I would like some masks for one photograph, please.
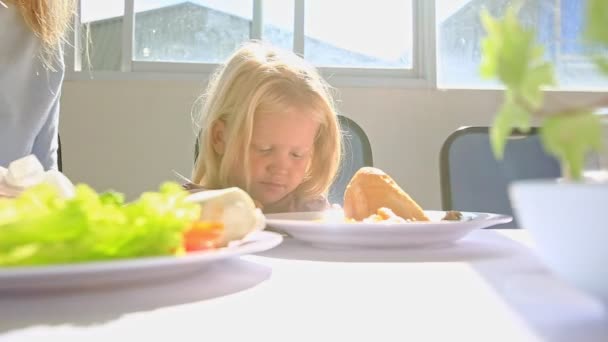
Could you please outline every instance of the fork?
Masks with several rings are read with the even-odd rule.
[[[189,179],[178,172],[174,169],[171,170],[177,178],[181,180],[186,182],[187,183],[192,184],[193,182]]]

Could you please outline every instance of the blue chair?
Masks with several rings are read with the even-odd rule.
[[[537,129],[533,128],[529,133],[523,133],[514,131],[510,137],[505,149],[504,158],[498,161],[494,156],[491,149],[488,127],[462,127],[451,134],[443,144],[440,154],[440,173],[442,204],[443,210],[454,210],[478,212],[486,212],[513,215],[513,211],[508,196],[508,186],[512,181],[525,179],[556,178],[561,176],[560,166],[556,159],[546,154],[541,146]],[[515,221],[495,228],[518,227],[518,223]]]
[[[349,118],[342,115],[337,115],[343,136],[343,158],[338,173],[334,182],[330,187],[328,197],[330,203],[343,205],[343,194],[348,183],[356,171],[360,168],[366,166],[373,166],[373,159],[371,146],[368,138],[365,132],[356,122]],[[199,142],[197,136],[194,149],[194,157],[195,163],[199,153]]]
[[[339,171],[337,176],[329,191],[328,198],[330,203],[343,205],[343,196],[345,189],[353,175],[362,167],[367,166],[373,166],[373,157],[370,142],[365,132],[356,122],[349,118],[342,115],[337,115],[343,135],[343,156]]]

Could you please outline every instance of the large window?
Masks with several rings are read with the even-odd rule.
[[[208,0],[192,2],[188,1],[160,0],[135,0],[134,5],[135,15],[133,57],[133,61],[151,61],[205,63],[219,63],[226,59],[240,44],[251,36],[253,5],[252,0]]]
[[[80,23],[78,31],[80,46],[85,47],[78,57],[80,69],[86,72],[109,71],[137,72],[142,71],[207,71],[226,59],[241,43],[250,39],[261,39],[283,48],[292,50],[319,67],[330,69],[332,73],[355,74],[366,69],[373,73],[404,75],[420,74],[415,72],[414,37],[415,28],[413,20],[416,0],[331,0],[193,0],[189,1],[171,0],[80,0]]]
[[[496,16],[502,15],[513,0],[211,0],[80,0],[80,23],[77,27],[75,46],[80,48],[74,59],[74,69],[93,76],[105,73],[127,77],[152,73],[185,75],[210,72],[243,42],[250,39],[261,39],[283,48],[293,50],[318,67],[332,81],[343,79],[350,85],[410,85],[446,88],[480,88],[497,86],[478,77],[478,70],[481,54],[480,43],[485,34],[479,19],[479,11],[484,7]],[[561,88],[579,88],[608,87],[608,80],[597,75],[585,52],[590,48],[580,42],[586,0],[523,0],[520,16],[525,24],[535,29],[549,59],[555,64]]]
[[[518,16],[525,25],[534,29],[540,42],[544,47],[545,56],[554,64],[560,87],[577,89],[586,88],[604,88],[608,86],[608,78],[598,74],[586,53],[594,48],[582,43],[584,13],[586,4],[586,0],[524,0]],[[438,5],[436,18],[438,35],[437,72],[438,86],[448,88],[461,87],[468,88],[473,87],[477,88],[492,85],[491,83],[480,79],[477,71],[481,56],[480,42],[484,36],[485,32],[479,19],[479,12],[483,7],[495,16],[502,16],[506,11],[507,6],[513,4],[512,0],[438,0],[444,6]],[[606,51],[595,51],[601,54],[608,55]]]
[[[413,67],[412,56],[413,40],[412,1],[402,0],[383,0],[363,1],[341,0],[306,0],[305,5],[305,31],[304,54],[305,58],[320,66],[338,67],[381,68],[409,69]]]
[[[125,9],[123,0],[80,0],[80,17],[81,25],[77,26],[76,35],[79,49],[75,50],[78,55],[76,61],[80,61],[74,66],[76,70],[107,71],[120,70],[122,57],[122,40],[123,32],[122,25]]]

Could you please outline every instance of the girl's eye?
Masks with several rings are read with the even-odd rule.
[[[300,159],[304,157],[306,155],[302,153],[292,152],[291,154],[293,158],[298,159]]]
[[[270,147],[258,147],[256,148],[258,152],[263,153],[267,153],[271,151],[273,149]]]

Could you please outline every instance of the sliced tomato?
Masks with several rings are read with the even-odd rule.
[[[219,247],[221,235],[222,235],[224,227],[222,222],[208,221],[196,221],[183,234],[183,243],[185,251],[188,252],[212,249]]]

